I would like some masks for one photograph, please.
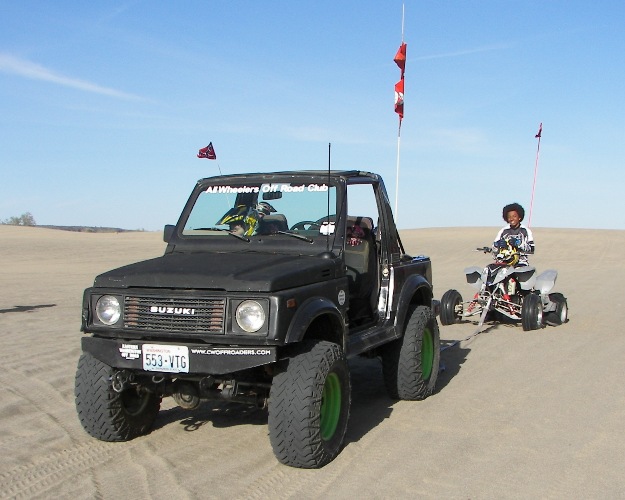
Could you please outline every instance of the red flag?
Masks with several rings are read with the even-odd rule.
[[[401,71],[401,78],[403,78],[405,69],[406,59],[406,51],[407,45],[406,43],[402,43],[399,48],[394,58],[394,62],[397,64]]]
[[[216,154],[213,147],[212,142],[210,142],[209,145],[204,148],[200,149],[197,155],[198,158],[206,158],[212,160],[216,160]]]
[[[400,120],[403,119],[404,107],[404,80],[403,77],[400,81],[395,84],[395,112],[398,113]]]
[[[535,138],[541,138],[542,132],[542,123],[541,121],[538,132],[535,136]]]

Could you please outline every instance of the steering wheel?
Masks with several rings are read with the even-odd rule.
[[[291,227],[291,230],[317,230],[321,227],[320,223],[314,221],[310,221],[306,220],[307,221],[301,221],[295,224]]]

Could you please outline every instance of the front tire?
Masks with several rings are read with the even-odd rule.
[[[433,393],[438,375],[440,360],[440,336],[437,322],[430,308],[425,306],[413,306],[408,313],[403,337],[393,341],[385,346],[382,354],[384,381],[390,396],[397,399],[412,400],[423,400]]]
[[[342,350],[337,344],[325,341],[306,341],[296,348],[282,364],[273,380],[270,392],[268,417],[270,441],[276,458],[285,465],[303,468],[320,468],[334,459],[341,450],[347,428],[351,399],[351,388],[348,364]]]
[[[524,297],[522,304],[521,315],[522,326],[524,331],[536,330],[542,328],[543,324],[543,305],[540,296],[530,293]]]
[[[114,371],[111,367],[96,359],[89,354],[83,353],[80,357],[77,368],[75,380],[75,402],[78,415],[83,428],[92,436],[100,440],[112,442],[129,440],[149,432],[153,425],[160,408],[161,398],[155,394],[133,388],[128,388],[119,393],[113,390],[111,380]]]
[[[462,296],[457,290],[451,289],[444,293],[441,299],[440,310],[440,319],[442,325],[450,325],[459,322],[462,316]]]

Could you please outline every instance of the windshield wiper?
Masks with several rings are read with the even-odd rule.
[[[203,227],[199,228],[195,228],[194,230],[216,231],[223,232],[224,232],[231,235],[232,236],[247,242],[249,243],[251,240],[245,236],[234,233],[229,230],[221,228],[215,227]]]
[[[278,230],[280,231],[276,231],[276,234],[282,234],[286,235],[305,241],[309,243],[313,243],[312,239],[306,236],[291,232],[283,231]]]

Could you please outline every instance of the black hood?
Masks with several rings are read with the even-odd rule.
[[[250,252],[242,253],[175,253],[118,268],[97,276],[94,282],[95,287],[127,288],[132,287],[196,289],[255,292],[272,292],[319,282],[334,278],[340,266],[338,260],[314,256],[280,255]]]

